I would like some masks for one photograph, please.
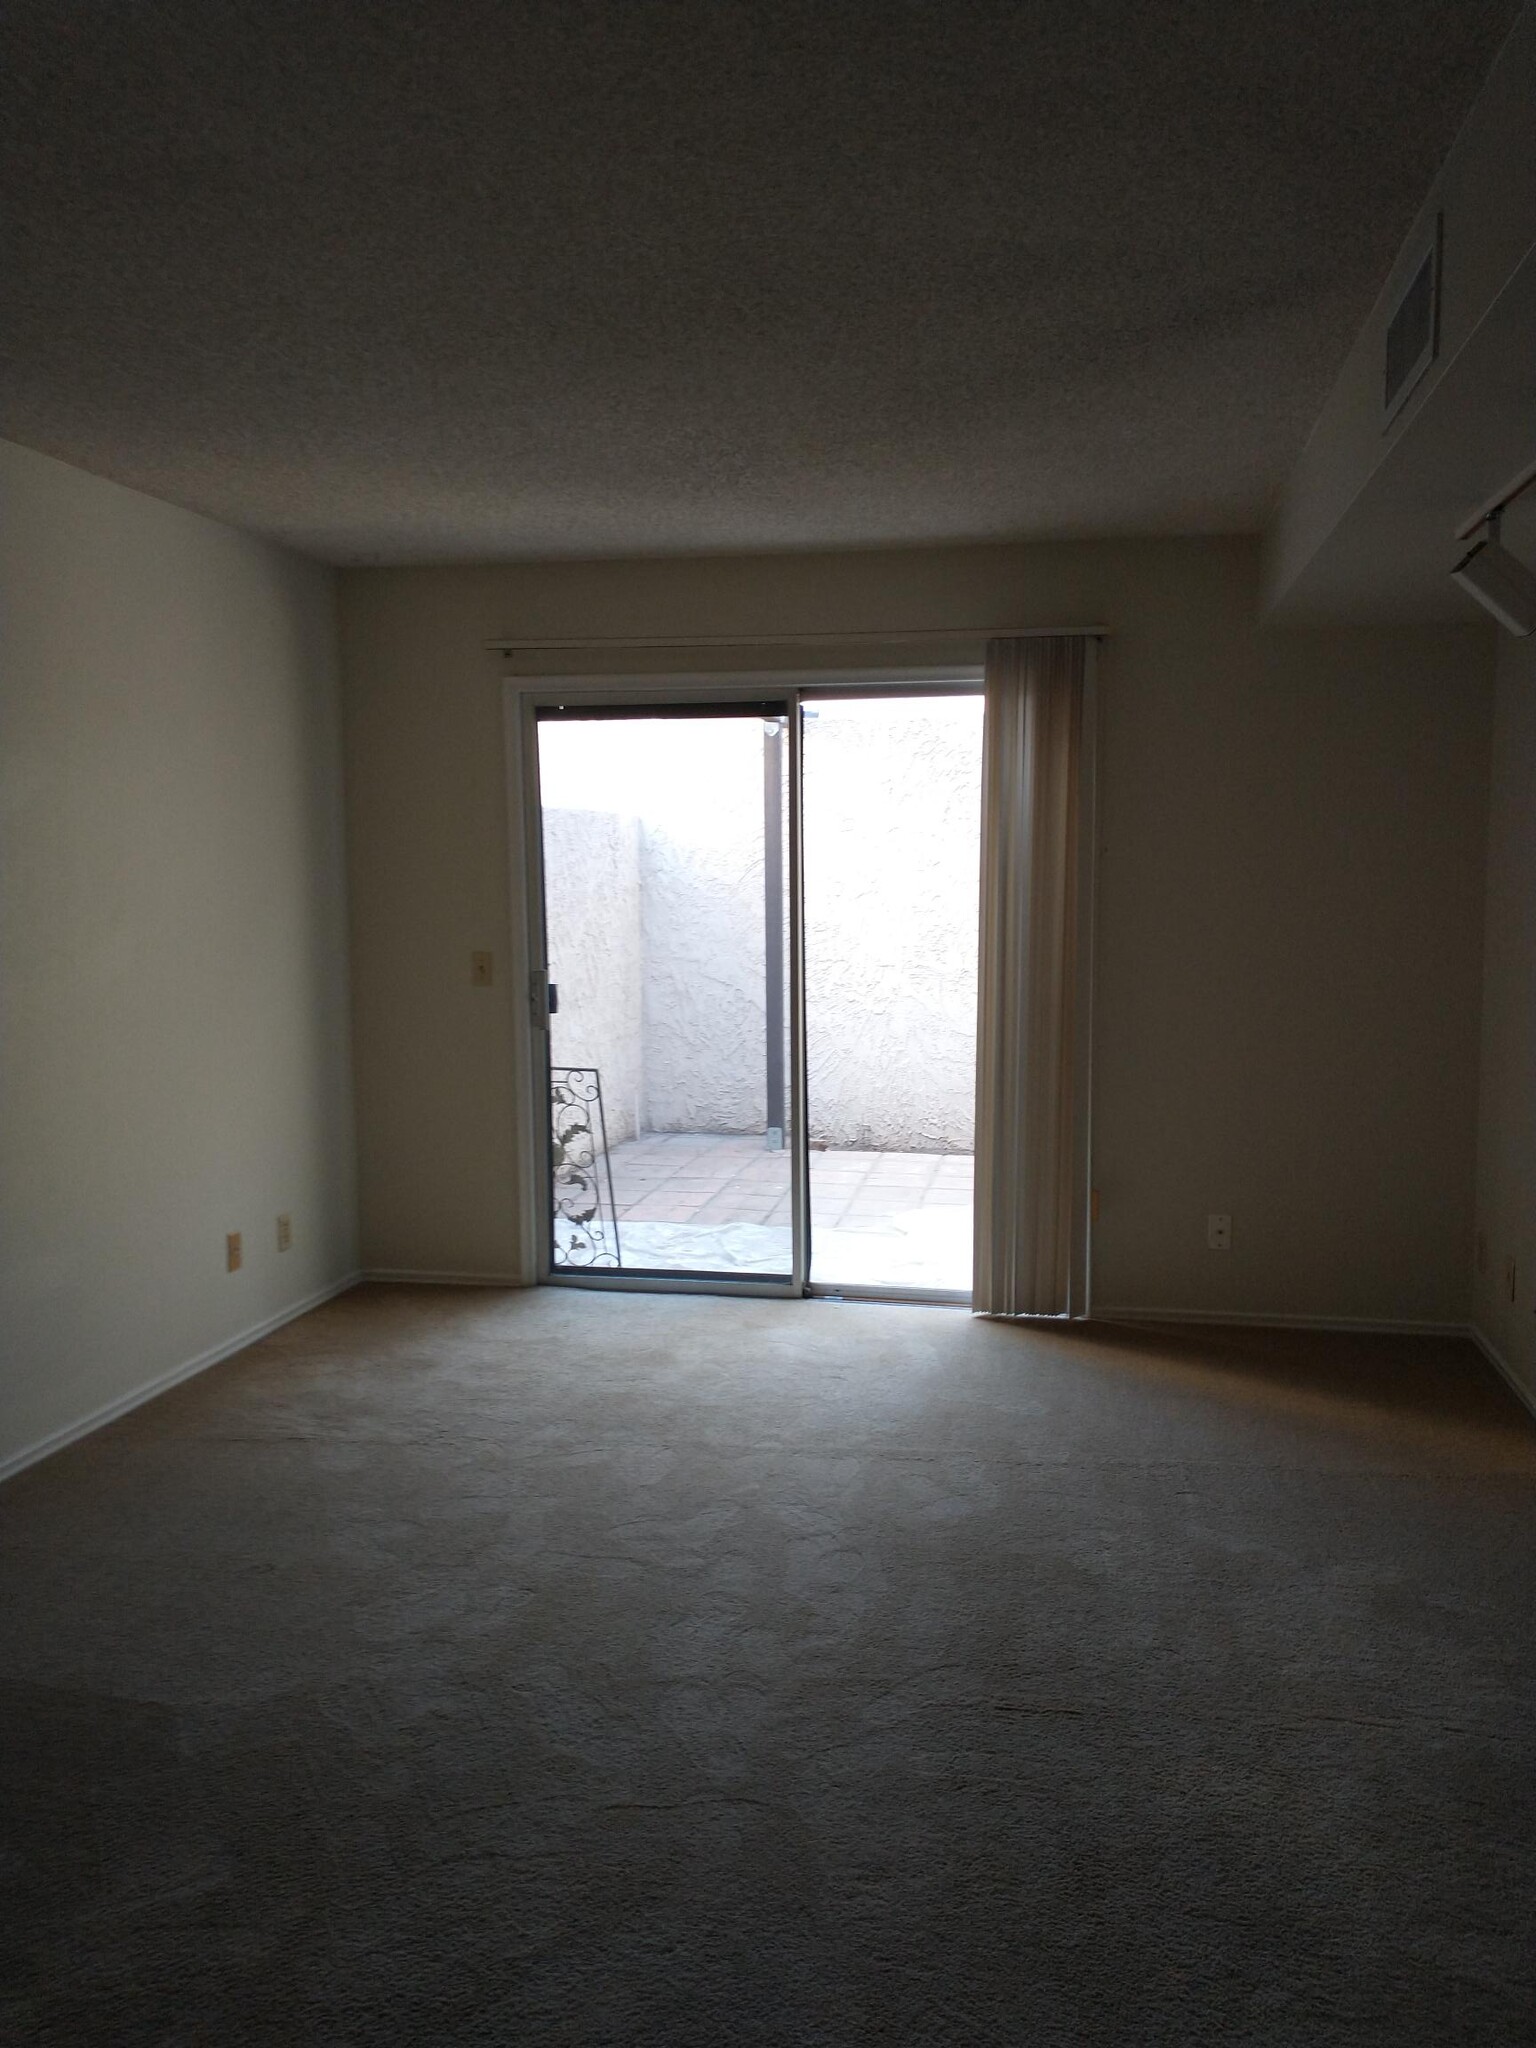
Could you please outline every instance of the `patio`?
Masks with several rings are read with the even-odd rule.
[[[614,1145],[610,1154],[623,1267],[761,1274],[787,1273],[790,1265],[790,1156],[766,1150],[761,1137],[664,1132]],[[969,1291],[971,1266],[972,1158],[963,1154],[827,1150],[811,1151],[812,1279],[820,1284],[905,1286]]]

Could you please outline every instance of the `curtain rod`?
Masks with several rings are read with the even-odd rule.
[[[602,648],[649,649],[799,645],[816,646],[853,643],[878,645],[930,641],[948,643],[1006,638],[1061,637],[1106,638],[1107,628],[1100,626],[1068,627],[954,627],[851,632],[843,631],[776,633],[743,632],[716,635],[608,636],[570,638],[537,636],[497,639],[485,643],[487,650],[501,653],[571,651]]]

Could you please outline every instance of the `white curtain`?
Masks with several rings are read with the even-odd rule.
[[[1084,869],[1085,703],[1089,642],[1078,635],[993,640],[986,649],[978,1040],[974,1308],[984,1314],[1045,1316],[1083,1313],[1086,1260],[1086,879]]]

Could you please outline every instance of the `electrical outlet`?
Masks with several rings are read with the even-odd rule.
[[[1207,1244],[1209,1249],[1228,1252],[1231,1248],[1231,1216],[1226,1214],[1209,1214],[1207,1218]]]
[[[279,1214],[276,1220],[276,1232],[277,1248],[280,1253],[288,1251],[292,1244],[292,1226],[291,1217],[287,1214]]]
[[[471,984],[476,987],[490,987],[493,982],[493,954],[489,951],[472,951],[471,956]]]
[[[226,1235],[226,1270],[231,1273],[240,1270],[243,1264],[242,1235],[238,1232],[233,1232]]]

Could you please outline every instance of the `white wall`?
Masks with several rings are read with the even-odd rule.
[[[636,818],[611,811],[548,807],[543,810],[546,924],[551,946],[550,975],[557,991],[558,1008],[551,1022],[551,1061],[557,1065],[597,1067],[600,1076],[605,1131],[610,1145],[636,1138],[642,1126],[643,1068],[640,831]]]
[[[644,966],[644,1127],[661,1132],[761,1133],[766,1124],[763,728],[760,718],[716,722],[683,720],[646,726],[652,741],[648,788],[642,791],[641,895]]]
[[[977,981],[982,703],[964,695],[926,704],[909,699],[821,703],[807,722],[804,749],[807,1104],[811,1141],[839,1148],[964,1153],[973,1149]]]
[[[3,683],[0,712],[0,1464],[341,1280],[356,1265],[333,576],[283,551],[15,446],[0,444]],[[244,1233],[245,1270],[225,1273],[225,1232]],[[275,1216],[292,1215],[294,1247],[276,1252]]]
[[[551,973],[560,993],[550,1038],[555,1061],[600,1067],[610,1143],[647,1131],[761,1132],[766,1116],[762,721],[740,720],[551,721],[540,725],[541,782],[545,825],[545,909]]]
[[[758,719],[550,721],[540,725],[547,943],[560,1003],[550,1032],[555,1061],[600,1067],[610,1143],[647,1131],[763,1132],[767,1119],[762,724]],[[811,1142],[854,1149],[968,1152],[973,1144],[981,725],[979,696],[820,703],[807,718],[805,747],[807,1032]]]
[[[1104,622],[1100,972],[1095,1129],[1103,1208],[1095,1255],[1099,1301],[1134,1306],[1463,1322],[1468,1312],[1492,635],[1477,628],[1260,631],[1257,544],[1223,539],[873,551],[845,554],[346,572],[342,575],[365,1261],[372,1266],[528,1275],[533,1220],[518,1213],[518,1070],[528,1010],[504,971],[491,991],[468,987],[468,949],[496,945],[503,968],[517,903],[510,888],[498,661],[483,644],[498,635],[740,634],[721,667],[761,668],[773,655],[753,633]],[[1234,1250],[1205,1250],[1205,1214],[1233,1213]],[[932,659],[974,651],[964,634]]]
[[[1536,640],[1502,637],[1498,652],[1489,821],[1481,1092],[1477,1170],[1477,1222],[1483,1251],[1474,1276],[1474,1318],[1480,1330],[1536,1402]],[[1508,1262],[1515,1262],[1514,1300],[1508,1293]]]

